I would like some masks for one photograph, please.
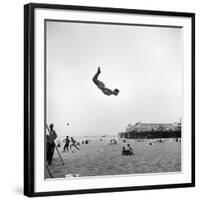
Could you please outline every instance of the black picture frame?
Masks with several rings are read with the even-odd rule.
[[[94,7],[81,6],[46,4],[41,4],[31,3],[24,6],[24,195],[31,197],[42,196],[65,195],[106,192],[120,192],[124,191],[145,190],[155,189],[172,188],[195,187],[195,15],[194,13],[161,11],[145,10],[130,9],[118,8]],[[110,13],[133,14],[139,14],[157,16],[175,16],[182,17],[191,18],[192,25],[191,30],[192,39],[191,44],[191,58],[192,62],[191,64],[192,84],[191,82],[192,88],[191,87],[192,94],[191,98],[192,104],[192,115],[192,128],[191,133],[192,149],[191,162],[192,176],[191,174],[192,179],[191,183],[172,184],[162,185],[151,185],[137,186],[125,187],[109,188],[89,189],[79,190],[57,191],[35,192],[34,169],[34,159],[35,155],[34,151],[35,113],[35,83],[36,79],[35,74],[35,59],[35,46],[34,48],[35,36],[34,34],[35,28],[34,22],[35,18],[35,12],[34,12],[36,8],[48,9],[67,10],[87,11],[104,12]]]

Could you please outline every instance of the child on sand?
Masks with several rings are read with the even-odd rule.
[[[70,151],[73,145],[77,150],[81,150],[77,147],[76,142],[72,136],[71,138]]]
[[[130,148],[130,144],[127,144],[128,149],[126,149],[123,145],[122,150],[122,155],[135,155],[132,148],[131,146]]]
[[[134,155],[136,154],[133,152],[132,146],[131,148],[130,144],[127,144],[128,149],[131,154]]]

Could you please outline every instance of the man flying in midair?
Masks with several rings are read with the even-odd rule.
[[[106,95],[111,96],[109,95],[113,95],[117,96],[119,92],[119,90],[117,89],[112,90],[108,88],[106,88],[105,84],[101,81],[98,80],[98,77],[101,72],[100,68],[99,66],[97,72],[94,76],[93,79],[92,79],[96,86]]]

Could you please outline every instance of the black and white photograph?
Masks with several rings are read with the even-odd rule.
[[[17,200],[27,200],[27,198],[62,200],[138,200],[171,200],[175,199],[186,200],[199,200],[200,173],[197,172],[200,167],[200,158],[198,154],[200,150],[200,120],[200,70],[198,66],[200,62],[200,43],[198,37],[200,33],[200,5],[199,0],[170,0],[166,1],[154,0],[109,0],[105,1],[95,0],[20,0],[1,1],[1,60],[0,86],[1,96],[0,101],[1,125],[0,166],[1,188],[0,199]]]
[[[178,27],[164,27],[112,24],[59,21],[45,20],[46,36],[46,145],[45,178],[59,178],[97,176],[158,173],[181,173],[181,147],[182,91],[182,30]]]
[[[194,13],[126,9],[99,7],[92,7],[46,4],[27,4],[25,8],[25,71],[24,76],[26,85],[24,95],[25,124],[24,141],[24,170],[25,196],[39,196],[107,192],[111,192],[182,187],[194,187],[195,170],[194,159],[195,140],[194,135],[195,126],[194,121],[195,112],[194,91]]]

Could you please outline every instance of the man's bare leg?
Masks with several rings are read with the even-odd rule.
[[[92,79],[95,84],[98,84],[98,77],[101,72],[100,68],[99,66],[97,72],[94,76],[93,79]]]
[[[73,143],[73,144],[70,145],[70,148],[71,150],[73,145],[77,150],[81,150],[77,147],[77,145]]]

